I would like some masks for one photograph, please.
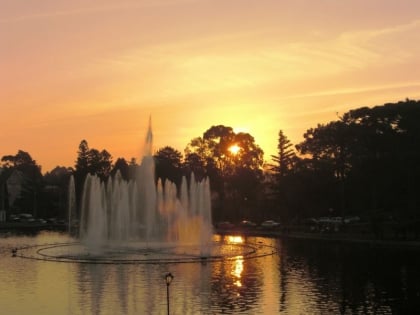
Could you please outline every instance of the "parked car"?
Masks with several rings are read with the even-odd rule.
[[[48,222],[46,223],[55,224],[57,223],[57,218],[49,218],[46,220]]]
[[[279,225],[281,224],[273,220],[267,220],[261,223],[261,227],[266,228],[273,228],[281,226]]]
[[[20,218],[16,215],[13,214],[9,216],[9,221],[14,222],[20,222]]]
[[[20,222],[30,223],[34,223],[35,222],[35,218],[31,215],[33,214],[25,213],[20,213],[19,216]]]

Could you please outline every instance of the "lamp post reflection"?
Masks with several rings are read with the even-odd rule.
[[[167,313],[168,315],[170,314],[170,310],[169,295],[169,287],[174,277],[170,272],[165,275],[165,279],[167,288]]]

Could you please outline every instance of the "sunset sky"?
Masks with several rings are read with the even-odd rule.
[[[14,154],[19,150],[27,151],[45,172],[57,166],[74,166],[80,141],[85,138],[91,148],[108,150],[114,159],[139,157],[150,114],[152,118],[155,150],[168,145],[182,152],[190,140],[199,136],[213,125],[222,124],[251,134],[264,151],[266,161],[275,153],[280,128],[295,145],[303,140],[303,132],[319,123],[325,123],[353,108],[378,105],[406,99],[420,99],[420,0],[341,0],[70,0],[0,0],[0,156]]]

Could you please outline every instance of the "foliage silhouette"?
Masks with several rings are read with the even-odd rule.
[[[189,177],[192,171],[198,181],[209,176],[213,195],[213,213],[216,220],[240,221],[244,218],[259,220],[278,218],[286,222],[303,222],[306,218],[327,215],[345,216],[350,215],[359,215],[367,221],[377,222],[394,221],[400,227],[409,222],[420,222],[418,185],[420,152],[420,101],[408,100],[371,107],[362,107],[348,111],[336,120],[310,128],[304,134],[304,140],[294,147],[281,129],[278,134],[278,154],[273,156],[267,172],[263,174],[263,152],[249,133],[235,133],[231,127],[220,125],[213,126],[206,130],[201,137],[193,138],[185,148],[185,159],[180,152],[169,146],[162,147],[154,154],[156,178],[168,179],[178,184],[183,175]],[[1,179],[4,183],[14,170],[24,174],[23,192],[13,211],[30,211],[38,215],[57,215],[64,218],[66,185],[71,174],[75,177],[77,201],[79,205],[84,179],[88,173],[96,174],[105,180],[119,171],[125,179],[133,179],[137,165],[134,158],[129,163],[123,158],[118,158],[114,164],[109,151],[90,148],[86,140],[82,140],[79,145],[74,168],[58,167],[42,176],[41,167],[27,152],[20,150],[14,155],[4,155],[1,160],[2,171]],[[235,144],[240,148],[236,154],[228,149]],[[3,194],[9,193],[3,184]]]

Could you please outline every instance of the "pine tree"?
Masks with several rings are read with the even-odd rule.
[[[76,154],[78,154],[75,167],[76,173],[85,175],[88,173],[89,167],[89,162],[90,150],[88,144],[86,140],[82,140],[80,144],[79,145],[79,149]]]
[[[293,166],[296,159],[296,155],[292,147],[292,144],[284,134],[281,129],[279,132],[278,147],[277,145],[278,151],[278,155],[272,155],[272,159],[276,164],[272,166],[272,170],[278,178],[284,177],[286,175],[293,169]]]

